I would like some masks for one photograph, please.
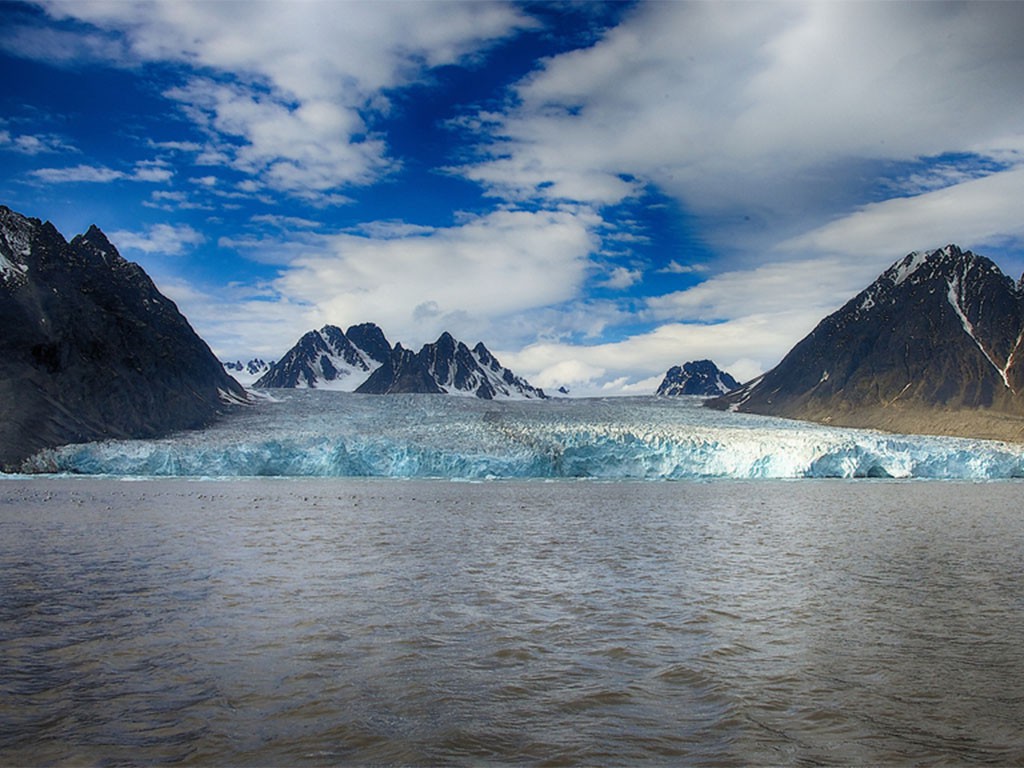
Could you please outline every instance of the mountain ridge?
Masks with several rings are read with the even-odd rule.
[[[225,401],[246,401],[245,391],[226,372],[172,301],[160,293],[141,266],[125,260],[96,225],[68,242],[51,223],[24,216],[0,205],[0,326],[5,330],[0,340],[0,465],[11,469],[40,449],[68,443],[117,437],[154,437],[175,430],[204,426],[217,417]]]
[[[433,343],[424,344],[417,353],[397,343],[393,348],[381,329],[373,323],[362,323],[343,331],[333,324],[304,334],[295,345],[254,384],[255,388],[286,387],[333,389],[364,394],[416,393],[469,395],[485,399],[505,399],[509,398],[546,399],[545,393],[503,366],[481,341],[471,349],[446,331]]]
[[[893,264],[874,281],[835,312],[823,319],[810,334],[796,344],[775,368],[733,392],[708,402],[708,406],[855,427],[1024,441],[1024,289],[987,258],[950,244],[940,249],[912,252]]]
[[[656,392],[656,396],[678,396],[682,395],[705,396],[719,396],[737,388],[740,384],[729,374],[721,370],[712,360],[705,359],[685,363],[681,366],[673,366],[666,373]]]

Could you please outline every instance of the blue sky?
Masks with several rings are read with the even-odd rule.
[[[415,347],[447,330],[471,344],[482,339],[505,363],[537,385],[585,394],[650,393],[669,366],[707,356],[743,380],[768,369],[821,319],[908,252],[953,242],[991,257],[1014,277],[1024,266],[1024,3],[660,2],[613,3],[385,2],[231,2],[55,0],[40,3],[0,2],[0,203],[53,222],[68,238],[97,223],[127,258],[141,263],[222,358],[277,357],[310,328],[377,321],[392,341]]]

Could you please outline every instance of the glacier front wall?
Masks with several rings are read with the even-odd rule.
[[[394,395],[385,397],[321,391],[276,390],[272,399],[242,408],[210,429],[159,440],[113,441],[68,446],[36,455],[27,466],[28,471],[123,476],[188,476],[192,477],[313,476],[477,479],[502,478],[550,478],[645,479],[873,477],[964,479],[1024,478],[1024,446],[978,440],[898,435],[838,428],[702,408],[698,398],[624,398],[495,403],[434,395]]]

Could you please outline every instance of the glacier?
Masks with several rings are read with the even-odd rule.
[[[38,453],[27,462],[25,471],[130,477],[175,476],[214,478],[247,477],[367,477],[477,479],[532,478],[588,478],[610,480],[673,480],[729,478],[915,478],[986,480],[1024,477],[1024,445],[958,438],[899,435],[825,426],[756,415],[703,409],[701,397],[626,397],[537,401],[482,401],[438,395],[369,395],[317,390],[274,390],[251,406],[237,406],[213,427],[154,440],[117,440],[64,446]]]

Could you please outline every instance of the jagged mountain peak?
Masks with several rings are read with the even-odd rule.
[[[364,383],[372,373],[390,358],[393,349],[381,330],[372,322],[350,327],[347,333],[336,325],[326,324],[320,329],[306,332],[287,353],[252,385],[258,388],[315,388],[354,391]]]
[[[1024,415],[1024,292],[989,259],[951,244],[939,249],[909,253],[883,272],[872,284],[823,321],[762,378],[717,401],[715,406],[853,426],[868,426],[902,430],[995,436],[1009,434],[1010,422]],[[986,419],[985,428],[957,425],[978,424]]]
[[[15,463],[36,448],[111,437],[150,436],[204,424],[215,418],[224,400],[245,401],[244,391],[226,372],[174,304],[159,292],[141,267],[124,260],[97,226],[67,242],[51,223],[29,218],[0,205],[0,327],[4,328],[0,349],[0,464]]]
[[[997,265],[986,257],[977,255],[969,250],[965,251],[954,244],[949,244],[941,248],[928,251],[919,251],[911,252],[884,272],[880,279],[888,279],[895,287],[907,281],[916,282],[939,278],[951,279],[958,277],[962,278],[968,271],[975,270],[1002,275]]]
[[[392,347],[379,327],[371,322],[351,326],[345,333],[332,324],[308,333],[255,383],[255,387],[295,387],[328,388],[367,394],[412,393],[460,394],[485,398],[545,398],[545,393],[503,366],[481,342],[472,349],[445,330],[434,343],[425,344],[416,353],[397,343]]]
[[[719,369],[713,361],[705,359],[685,363],[681,366],[674,366],[669,369],[656,392],[656,396],[675,396],[684,395],[707,396],[718,396],[736,389],[740,384],[729,374]]]

